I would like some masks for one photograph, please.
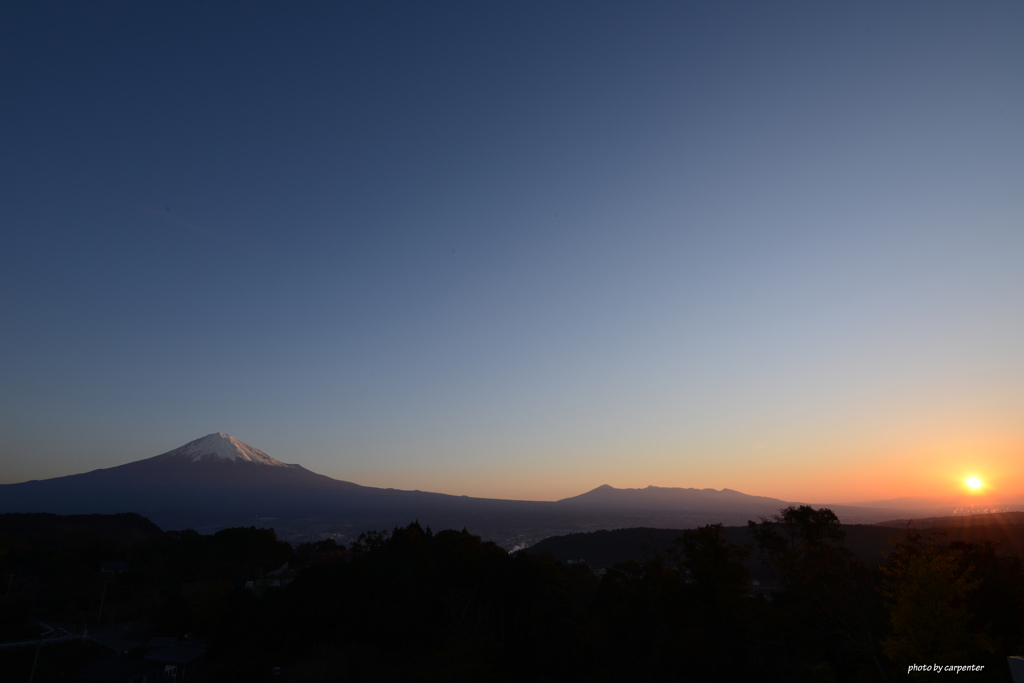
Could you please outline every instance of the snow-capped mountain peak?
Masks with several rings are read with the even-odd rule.
[[[261,451],[229,435],[218,432],[190,442],[174,450],[157,457],[162,460],[169,459],[185,459],[195,462],[241,462],[276,467],[286,468],[290,466],[273,458]]]

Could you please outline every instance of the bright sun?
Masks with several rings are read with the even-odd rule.
[[[967,487],[973,490],[977,490],[982,486],[982,482],[976,477],[971,477],[966,480]]]

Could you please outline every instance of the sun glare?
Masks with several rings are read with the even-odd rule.
[[[966,480],[966,483],[969,489],[976,491],[980,489],[983,483],[976,477],[971,477]]]

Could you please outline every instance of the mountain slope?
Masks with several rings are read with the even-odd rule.
[[[245,520],[255,517],[274,517],[283,514],[304,514],[322,507],[324,500],[344,494],[372,494],[376,490],[313,473],[298,465],[284,463],[228,435],[215,433],[156,456],[118,466],[62,477],[0,486],[0,512],[49,512],[61,514],[136,512],[145,515],[164,528],[179,528],[184,525],[207,525],[208,520]]]
[[[75,514],[137,512],[167,530],[188,527],[209,531],[231,526],[267,525],[291,526],[327,523],[358,529],[386,529],[418,519],[442,529],[471,526],[478,530],[543,524],[553,503],[492,500],[425,492],[366,487],[311,472],[296,464],[287,464],[231,436],[216,432],[159,455],[109,468],[45,480],[0,485],[0,512]]]
[[[91,488],[127,493],[140,488],[171,488],[182,486],[231,490],[245,488],[296,488],[338,491],[365,489],[353,483],[337,480],[311,472],[296,464],[286,464],[228,435],[216,433],[188,443],[178,448],[156,456],[109,468],[44,480],[37,480],[0,487],[2,491],[11,495],[17,490],[9,487],[24,487],[38,493],[53,491],[84,491]]]

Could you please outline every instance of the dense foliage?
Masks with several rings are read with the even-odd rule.
[[[796,506],[749,527],[754,544],[745,548],[727,541],[721,524],[683,531],[671,548],[594,573],[584,564],[557,563],[550,555],[509,554],[465,531],[432,532],[416,523],[388,532],[367,532],[347,551],[330,540],[293,549],[265,529],[229,529],[207,537],[191,531],[169,532],[120,548],[128,572],[103,576],[81,568],[118,549],[105,540],[92,554],[73,544],[56,556],[54,547],[7,546],[0,554],[5,572],[39,571],[36,583],[14,590],[2,603],[8,626],[29,616],[95,622],[99,591],[106,590],[107,612],[101,621],[146,619],[149,635],[192,635],[209,643],[209,680],[262,680],[280,666],[285,680],[454,680],[881,681],[904,677],[912,663],[984,665],[984,674],[958,674],[970,680],[1009,680],[1004,657],[1024,652],[1024,586],[1018,557],[999,555],[993,545],[909,533],[898,539],[881,566],[865,566],[844,546],[844,531],[830,510]],[[752,582],[747,568],[755,557],[772,571],[772,582]],[[43,566],[58,560],[65,570]]]
[[[550,556],[519,553],[514,558],[464,531],[433,534],[417,525],[363,537],[351,561],[311,567],[286,589],[267,595],[236,631],[240,660],[285,661],[301,680],[370,679],[487,680],[868,681],[901,678],[913,663],[983,664],[985,680],[1009,680],[1004,657],[1024,650],[1024,598],[1020,564],[1016,557],[1000,557],[989,543],[950,543],[911,535],[897,542],[882,567],[867,567],[844,547],[844,532],[831,511],[800,507],[783,510],[775,519],[750,524],[757,545],[746,549],[725,541],[720,524],[684,531],[668,551],[616,565],[599,577],[582,564],[557,564]],[[771,585],[752,586],[746,567],[751,554],[761,554],[777,580]]]

